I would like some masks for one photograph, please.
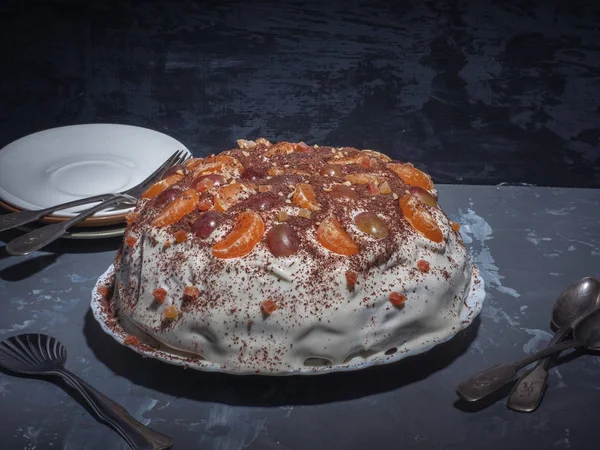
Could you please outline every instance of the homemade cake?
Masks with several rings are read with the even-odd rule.
[[[369,358],[407,351],[412,341],[434,341],[462,328],[459,315],[471,286],[472,268],[459,233],[459,225],[450,221],[437,204],[437,194],[430,177],[410,164],[394,161],[377,151],[313,146],[302,143],[281,142],[274,144],[262,138],[255,141],[238,140],[239,148],[201,159],[190,159],[184,165],[172,168],[145,193],[129,218],[123,244],[115,260],[115,286],[111,309],[174,351],[197,355],[221,367],[243,373],[294,371],[306,365],[343,365],[357,358]],[[132,337],[125,342],[136,346],[138,339]]]

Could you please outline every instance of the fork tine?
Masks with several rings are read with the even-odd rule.
[[[179,150],[174,153],[160,166],[150,175],[143,181],[139,184],[145,186],[153,182],[158,178],[161,177],[164,172],[169,168],[176,164],[180,157],[183,152],[182,150]]]

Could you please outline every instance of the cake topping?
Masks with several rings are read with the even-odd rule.
[[[354,220],[356,225],[360,231],[364,232],[377,239],[382,239],[387,237],[389,233],[389,230],[385,223],[375,213],[369,212],[362,212],[357,215]]]
[[[395,306],[402,306],[404,305],[406,301],[406,297],[404,294],[397,292],[393,292],[389,294],[389,301]]]
[[[356,244],[344,229],[336,218],[330,216],[324,220],[319,226],[317,232],[317,239],[324,247],[333,252],[342,255],[350,256],[358,253],[358,247]]]
[[[270,299],[266,299],[268,300],[262,301],[260,306],[262,311],[264,315],[270,315],[278,309],[278,308],[274,301]]]
[[[424,273],[428,273],[430,270],[430,266],[429,262],[422,259],[417,261],[417,266],[420,271]]]
[[[401,211],[414,228],[416,230],[432,241],[438,243],[443,240],[443,235],[434,218],[416,198],[408,194],[399,199]]]
[[[159,303],[163,303],[166,299],[167,293],[166,289],[159,287],[154,290],[152,294],[155,300]]]
[[[296,253],[299,247],[299,240],[295,232],[291,226],[287,224],[276,224],[267,232],[266,239],[266,243],[271,253],[275,256],[290,256]]]
[[[244,256],[250,253],[263,236],[265,229],[264,223],[261,217],[258,213],[250,211],[245,211],[237,217],[233,230],[225,237],[214,245],[212,249],[213,255],[218,258],[234,258]]]
[[[152,225],[158,227],[163,227],[177,222],[195,209],[199,199],[198,193],[192,189],[188,189],[172,202],[153,220]]]
[[[165,318],[170,320],[174,319],[178,316],[179,312],[178,308],[174,305],[168,305],[164,308],[163,315]]]

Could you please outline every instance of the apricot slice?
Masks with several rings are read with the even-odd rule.
[[[334,217],[329,216],[319,226],[317,232],[317,239],[325,248],[335,253],[347,256],[355,255],[359,250],[357,245],[342,227],[338,220]]]
[[[356,174],[349,174],[344,176],[344,179],[354,184],[367,184],[372,183],[376,185],[382,183],[386,178],[379,176],[375,174],[365,173],[358,173]]]
[[[406,185],[420,187],[427,190],[431,190],[434,188],[434,184],[429,176],[409,163],[391,163],[386,166],[398,175]]]
[[[361,151],[364,153],[370,156],[378,159],[382,161],[388,162],[392,160],[391,159],[390,157],[382,153],[373,150],[367,149]]]
[[[181,195],[172,202],[152,221],[152,225],[158,227],[163,227],[177,222],[195,209],[199,200],[199,194],[193,189],[184,190]]]
[[[399,199],[400,208],[404,216],[409,222],[414,229],[432,241],[438,243],[443,240],[443,235],[434,218],[416,198],[409,194],[407,194]]]
[[[238,216],[231,232],[213,246],[212,252],[215,257],[223,259],[241,257],[249,254],[261,239],[265,231],[265,226],[261,217],[257,212],[247,211],[242,213]]]
[[[167,188],[181,180],[184,176],[181,174],[175,173],[153,184],[142,194],[142,198],[153,198],[157,196],[167,189]]]
[[[251,192],[243,183],[232,183],[218,189],[214,195],[214,208],[219,211],[223,212],[228,210],[233,206],[249,196]]]
[[[302,183],[297,185],[292,197],[292,200],[295,205],[314,211],[320,210],[320,206],[317,200],[315,191],[311,184]]]

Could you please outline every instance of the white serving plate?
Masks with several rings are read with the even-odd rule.
[[[240,375],[255,374],[255,372],[240,371],[213,363],[189,354],[179,354],[175,351],[163,345],[129,321],[125,324],[122,318],[115,324],[111,324],[111,319],[107,312],[103,310],[102,297],[98,291],[98,286],[102,284],[111,284],[111,280],[114,275],[114,265],[111,265],[107,270],[98,280],[92,292],[91,308],[94,316],[104,331],[121,344],[126,345],[123,340],[133,333],[143,343],[155,348],[144,348],[136,345],[128,347],[144,356],[156,359],[171,364],[202,371],[217,372]],[[336,372],[358,370],[377,365],[392,363],[413,355],[425,352],[437,345],[449,340],[457,333],[471,324],[481,310],[485,296],[484,282],[475,266],[469,289],[469,294],[465,300],[465,304],[461,312],[461,328],[449,330],[448,334],[435,340],[412,341],[409,345],[401,346],[394,354],[389,356],[378,354],[359,360],[352,360],[346,364],[319,366],[305,366],[297,370],[281,372],[260,372],[261,375],[279,376],[300,375],[312,375]]]
[[[19,139],[5,146],[0,152],[0,199],[20,210],[37,210],[86,197],[107,193],[124,191],[140,183],[176,151],[182,149],[190,152],[183,144],[171,137],[157,131],[134,126],[114,124],[87,124],[60,127],[37,132]],[[71,217],[91,206],[83,205],[55,212],[54,216]],[[95,214],[95,218],[122,215],[133,208],[101,211]]]

